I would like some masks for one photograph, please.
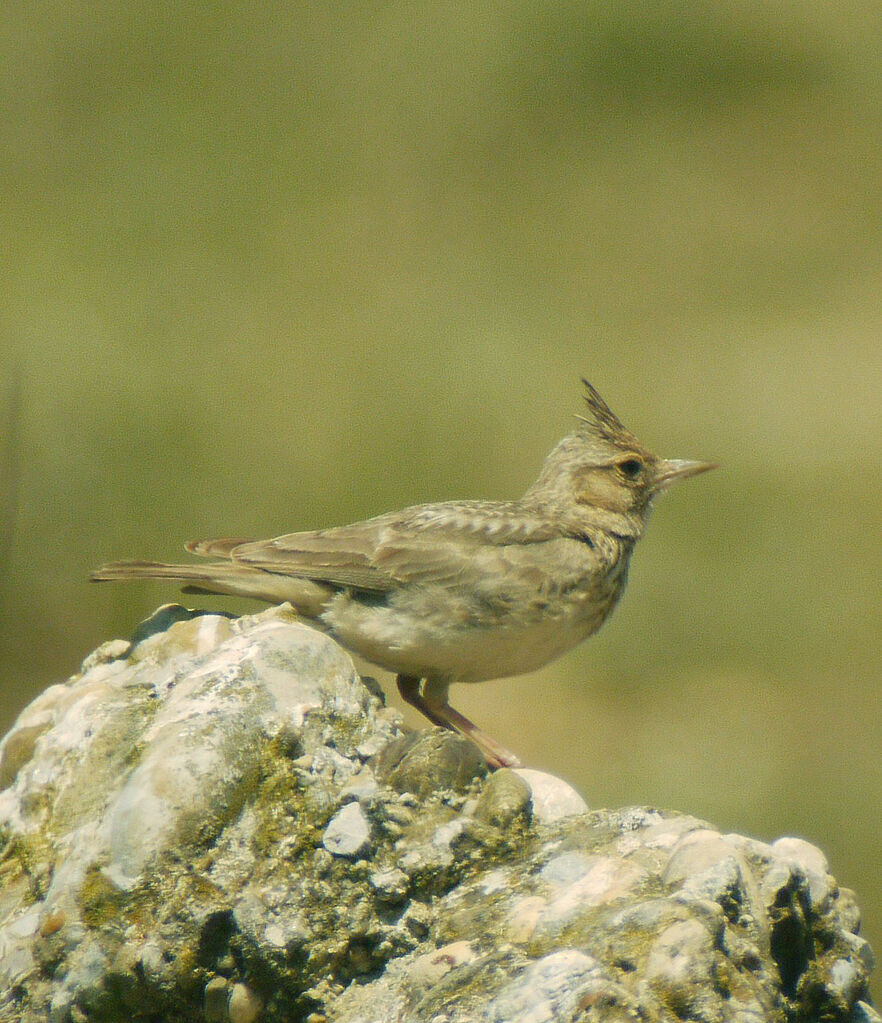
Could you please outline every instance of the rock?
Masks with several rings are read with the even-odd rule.
[[[224,977],[214,977],[206,985],[204,991],[204,1008],[206,1023],[228,1023],[229,1017],[229,1002],[231,983]]]
[[[456,792],[465,792],[476,779],[487,775],[486,763],[477,746],[461,736],[439,728],[406,734],[396,741],[387,745],[373,758],[372,765],[377,777],[397,791],[423,797],[441,789],[450,789]]]
[[[327,826],[322,837],[322,845],[332,854],[340,856],[355,856],[366,851],[370,843],[370,826],[358,804],[355,802],[347,804],[336,813]]]
[[[263,1008],[261,999],[245,984],[239,983],[233,985],[228,1006],[228,1016],[230,1023],[255,1023],[261,1014]]]
[[[374,890],[382,900],[393,904],[401,903],[405,900],[409,886],[408,877],[404,872],[396,867],[391,867],[374,873],[370,875],[369,881]]]
[[[858,1001],[853,1007],[851,1011],[851,1023],[882,1023],[882,1018],[869,1003],[862,1001]]]
[[[567,949],[551,953],[529,964],[521,973],[509,990],[502,992],[493,1005],[488,1018],[496,1023],[553,1023],[558,1020],[575,1018],[581,1008],[582,992],[591,976],[600,972],[598,964],[593,958],[577,950]]]
[[[23,711],[0,750],[0,1023],[135,1023],[156,1020],[274,1023],[296,1019],[342,1023],[571,1023],[596,1020],[732,1023],[771,1021],[880,1023],[867,994],[873,954],[858,933],[859,911],[852,893],[836,884],[820,851],[797,838],[769,844],[718,831],[691,817],[641,808],[592,812],[567,784],[540,772],[500,770],[490,775],[472,743],[437,728],[405,735],[374,685],[363,686],[348,656],[326,637],[301,624],[285,606],[239,620],[171,606],[150,617],[133,641],[101,646],[67,684],[51,687]]]
[[[531,769],[519,768],[514,772],[526,782],[530,789],[532,814],[539,820],[547,824],[551,824],[566,817],[587,813],[589,808],[584,799],[566,782],[546,773]]]
[[[524,823],[528,820],[531,801],[531,790],[529,785],[512,770],[502,769],[496,771],[487,781],[475,807],[474,815],[476,819],[493,827],[504,829],[511,828],[518,822]]]
[[[471,944],[467,942],[456,942],[413,958],[408,973],[408,982],[413,990],[428,991],[436,985],[453,969],[474,960],[477,956]]]

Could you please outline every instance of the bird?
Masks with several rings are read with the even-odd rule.
[[[544,459],[538,477],[518,500],[469,500],[422,504],[343,526],[285,534],[268,540],[233,538],[190,541],[184,548],[209,563],[172,564],[137,560],[109,562],[91,574],[91,581],[168,578],[184,584],[182,592],[242,596],[273,603],[290,602],[297,613],[363,659],[395,674],[400,696],[433,723],[475,741],[490,768],[521,766],[518,758],[449,704],[449,686],[529,673],[556,659],[596,632],[613,611],[625,588],[631,555],[644,530],[654,498],[674,483],[717,467],[713,462],[660,458],[638,442],[589,382],[583,379],[587,415],[577,415],[577,427],[561,439]]]

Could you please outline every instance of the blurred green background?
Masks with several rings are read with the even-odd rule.
[[[634,561],[629,591],[613,619],[596,638],[539,674],[454,690],[454,703],[532,765],[567,777],[594,806],[646,803],[676,808],[764,839],[796,833],[823,847],[839,880],[858,890],[867,935],[882,952],[882,723],[879,718],[882,416],[882,8],[876,3],[543,3],[189,4],[74,5],[49,1],[0,12],[2,60],[0,315],[2,542],[0,546],[0,728],[46,685],[67,677],[99,642],[121,635],[177,591],[159,583],[89,587],[89,569],[115,557],[179,558],[184,539],[228,535],[265,536],[348,521],[424,500],[516,497],[580,407],[579,375],[588,375],[629,427],[662,455],[718,459],[724,467],[663,497]],[[206,598],[206,606],[256,610],[245,602]]]

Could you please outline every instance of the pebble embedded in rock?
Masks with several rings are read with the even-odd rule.
[[[691,984],[711,985],[714,966],[712,936],[699,920],[692,918],[671,924],[652,943],[646,963],[645,974],[650,981],[660,984],[671,990],[681,989]]]
[[[230,1023],[255,1023],[259,1016],[263,1007],[261,1000],[248,986],[242,983],[237,983],[233,986],[229,1000],[228,1011]]]
[[[832,890],[828,877],[828,863],[821,850],[802,839],[791,837],[782,837],[772,844],[771,851],[780,863],[791,869],[797,869],[806,879],[813,910],[821,912]]]
[[[516,768],[513,772],[530,786],[532,811],[534,818],[545,824],[551,824],[564,818],[581,814],[589,811],[588,805],[580,794],[565,781],[546,773],[532,769]]]
[[[133,635],[128,655],[134,662],[145,660],[150,657],[166,660],[180,653],[202,655],[214,649],[233,636],[233,629],[228,615],[190,610],[178,604],[169,604],[163,606],[138,626]]]
[[[373,760],[374,772],[378,778],[399,792],[412,793],[418,797],[426,797],[435,792],[450,789],[456,792],[465,792],[476,779],[486,776],[488,769],[483,755],[473,742],[447,730],[436,728],[408,734],[388,744]]]
[[[356,774],[341,788],[340,793],[343,798],[354,798],[360,800],[368,800],[379,791],[379,786],[372,772],[368,768],[364,768]]]
[[[490,776],[485,784],[474,811],[476,819],[493,827],[507,828],[519,819],[526,821],[529,815],[531,791],[529,784],[515,772],[509,769],[500,769]]]
[[[803,839],[788,836],[780,838],[771,845],[772,852],[780,859],[797,864],[807,873],[826,875],[828,871],[828,862],[821,850]]]
[[[387,869],[375,872],[369,876],[369,883],[381,899],[387,902],[396,903],[404,901],[408,892],[409,882],[407,875],[395,866]]]
[[[850,1019],[850,1023],[882,1023],[882,1017],[867,1001],[859,1000],[854,1005]]]
[[[733,856],[734,850],[732,845],[718,832],[708,829],[698,829],[689,832],[677,841],[672,850],[664,874],[665,881],[672,885],[682,883],[686,878],[702,872],[728,857]]]
[[[559,1020],[570,1020],[582,1015],[579,1011],[582,988],[597,969],[598,963],[591,957],[572,948],[551,953],[531,963],[507,988],[495,1001],[490,1019],[495,1023],[549,1023]]]
[[[470,943],[463,941],[459,941],[416,957],[411,965],[410,974],[410,983],[416,987],[430,987],[438,982],[456,967],[472,961],[475,957],[475,952]]]
[[[351,802],[342,807],[332,818],[325,830],[322,839],[322,844],[327,851],[337,856],[356,856],[366,851],[370,843],[370,826],[358,802]]]
[[[222,977],[214,977],[205,986],[203,996],[204,1013],[207,1023],[229,1023],[228,1006],[230,987],[229,981]]]

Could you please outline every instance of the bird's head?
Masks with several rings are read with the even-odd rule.
[[[673,483],[714,468],[716,463],[662,458],[649,451],[628,431],[591,384],[584,380],[589,417],[578,416],[580,427],[560,441],[546,458],[538,479],[524,497],[583,523],[626,537],[640,537],[653,497]]]

